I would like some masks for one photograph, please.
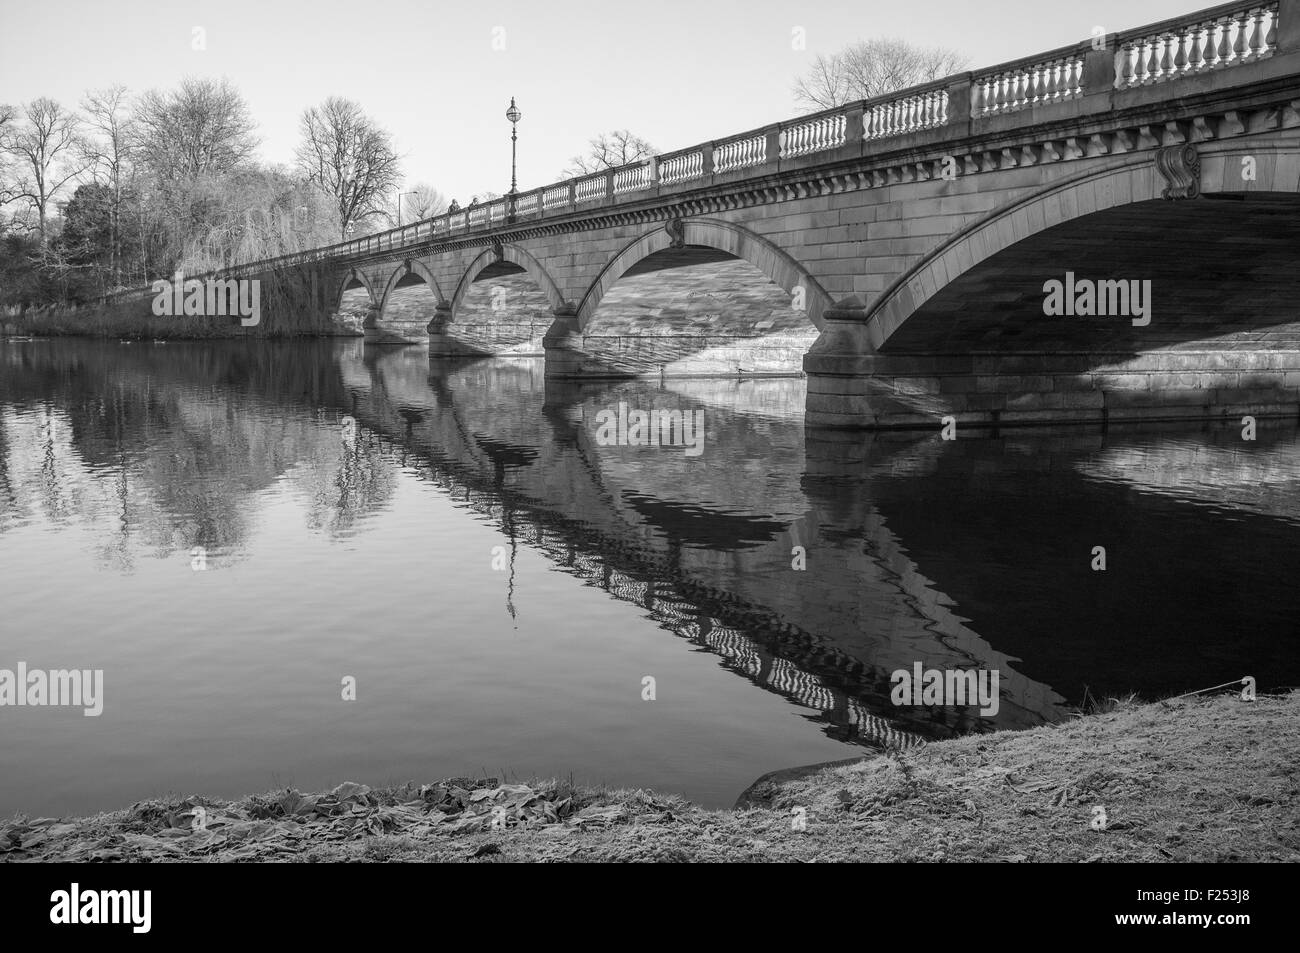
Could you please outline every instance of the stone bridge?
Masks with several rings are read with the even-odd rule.
[[[1300,0],[1230,4],[710,142],[367,237],[226,272],[244,276],[291,268],[317,269],[317,307],[334,311],[360,296],[370,343],[424,343],[437,355],[545,352],[547,378],[807,374],[806,425],[818,428],[939,427],[944,417],[979,427],[1064,421],[1300,414],[1300,324],[1291,304],[1300,290]],[[683,265],[741,266],[771,284],[763,307],[650,309],[658,282]],[[622,294],[620,317],[610,318],[610,303]],[[685,327],[673,326],[673,314],[693,316]]]

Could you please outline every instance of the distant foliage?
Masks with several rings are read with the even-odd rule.
[[[389,135],[350,101],[332,98],[303,112],[301,142],[293,168],[271,166],[258,159],[258,129],[246,101],[230,81],[189,78],[170,89],[149,90],[134,98],[122,85],[87,92],[76,110],[44,96],[16,106],[0,103],[0,306],[21,308],[61,302],[83,302],[122,288],[139,287],[179,270],[188,275],[328,244],[345,237],[394,225],[400,166]],[[437,188],[422,182],[403,197],[402,220],[414,221],[441,213],[448,204]]]

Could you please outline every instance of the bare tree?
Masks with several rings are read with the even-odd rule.
[[[9,138],[13,131],[16,112],[14,108],[8,104],[0,103],[0,209],[14,199],[16,190],[10,174],[8,158],[10,151]],[[0,228],[4,223],[0,222]]]
[[[87,93],[82,105],[91,134],[83,139],[82,154],[96,174],[105,177],[110,191],[110,229],[109,269],[113,285],[121,285],[121,214],[125,184],[129,171],[128,166],[131,150],[131,133],[127,113],[127,91],[125,86],[117,85],[106,89]]]
[[[575,177],[598,172],[647,159],[656,154],[657,150],[645,140],[624,129],[600,135],[590,140],[587,152],[572,158],[561,174],[565,177]]]
[[[440,191],[426,183],[417,183],[409,194],[405,196],[403,215],[404,220],[409,222],[418,221],[436,216],[447,210],[448,201]]]
[[[385,215],[386,195],[397,187],[400,177],[400,160],[393,148],[390,134],[366,116],[357,102],[337,97],[330,97],[319,107],[312,107],[304,111],[301,120],[302,141],[296,152],[297,167],[304,176],[332,197],[336,201],[341,236],[346,237],[353,228],[367,218]]]
[[[810,111],[832,108],[851,102],[883,95],[935,80],[963,70],[968,62],[967,58],[954,50],[939,48],[921,48],[895,38],[879,38],[857,42],[830,56],[818,55],[807,74],[796,81],[793,92],[796,103]]]
[[[25,124],[19,126],[5,138],[5,147],[18,166],[13,198],[27,201],[37,217],[37,231],[42,248],[46,246],[48,217],[52,201],[67,183],[86,170],[85,160],[78,161],[79,134],[77,117],[53,100],[42,96],[24,106]]]
[[[185,78],[177,89],[169,91],[150,90],[141,96],[133,116],[131,144],[143,165],[151,171],[163,187],[188,184],[200,176],[220,176],[235,171],[251,159],[260,142],[255,133],[256,125],[242,96],[229,80]]]

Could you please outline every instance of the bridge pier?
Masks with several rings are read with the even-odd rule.
[[[566,307],[555,311],[555,319],[543,337],[543,346],[545,354],[545,378],[550,379],[572,379],[583,376],[582,334],[576,309]]]
[[[436,308],[434,316],[425,327],[428,335],[429,354],[430,358],[439,358],[477,356],[477,352],[463,346],[448,332],[447,327],[452,321],[452,310],[449,304],[443,304]]]

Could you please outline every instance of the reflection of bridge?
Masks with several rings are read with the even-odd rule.
[[[703,372],[798,368],[788,360],[810,341],[793,325],[748,328],[687,340],[658,325],[631,369],[601,332],[601,301],[627,276],[721,258],[743,259],[790,295],[807,332],[818,336],[801,361],[808,375],[807,420],[813,426],[934,428],[943,414],[971,423],[1294,413],[1300,400],[1300,328],[1289,306],[1300,290],[1294,252],[1300,235],[1300,0],[1230,4],[714,141],[354,241],[236,269],[243,276],[297,268],[316,277],[318,311],[335,309],[349,288],[365,299],[371,339],[426,340],[424,329],[386,326],[394,294],[415,284],[426,287],[427,340],[435,354],[510,345],[530,330],[493,338],[465,325],[464,301],[476,282],[526,275],[552,314],[545,338],[548,377],[656,372],[649,350],[660,348],[660,366]],[[1043,285],[1068,273],[1096,281],[1152,281],[1151,324],[1135,327],[1126,316],[1046,317]],[[695,364],[682,360],[682,346],[697,350]]]
[[[746,461],[733,455],[748,444],[744,415],[710,416],[710,438],[733,454],[729,467],[685,479],[679,454],[638,455],[632,470],[619,448],[595,447],[588,432],[593,396],[556,406],[532,364],[432,364],[416,353],[367,350],[364,358],[343,361],[343,377],[351,396],[344,407],[375,436],[401,452],[404,466],[419,456],[438,480],[497,521],[512,540],[545,552],[557,565],[640,607],[671,631],[728,659],[728,666],[761,685],[823,712],[830,731],[879,743],[905,743],[909,730],[929,735],[974,728],[1026,726],[1061,717],[1058,694],[1016,673],[1013,661],[966,628],[909,560],[880,518],[867,507],[857,533],[837,534],[838,523],[808,510],[808,498],[797,482],[752,489]],[[982,722],[961,711],[898,709],[889,702],[889,674],[920,659],[938,667],[999,669],[1004,697],[998,717]],[[798,442],[798,418],[766,418],[751,440],[752,462],[766,463],[777,429]],[[814,571],[794,572],[789,563],[795,539],[817,552]],[[617,388],[598,391],[599,406],[623,396]],[[709,500],[724,500],[745,514],[721,512]],[[864,552],[863,535],[874,541]]]

